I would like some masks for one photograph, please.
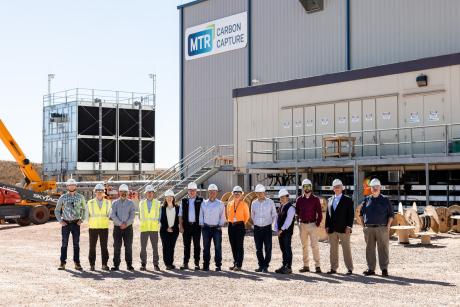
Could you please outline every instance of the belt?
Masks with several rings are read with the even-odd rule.
[[[235,222],[229,222],[229,225],[233,226],[240,225],[244,225],[244,222],[242,221],[239,221]]]
[[[268,225],[262,226],[254,225],[255,229],[256,227],[259,228],[265,228],[270,227],[270,229],[272,225],[270,224]]]
[[[219,228],[222,226],[216,225],[212,225],[204,224],[204,227],[213,228]]]
[[[312,221],[305,220],[303,221],[301,221],[299,222],[305,224],[316,223],[316,220],[310,220]]]
[[[193,222],[187,222],[186,225],[190,226],[194,226],[198,224],[199,223]]]
[[[66,220],[62,220],[66,223],[69,224],[73,223],[77,223],[80,221],[78,220],[71,220],[73,221]]]
[[[388,225],[374,224],[365,224],[365,227],[375,228],[378,227],[383,227]]]

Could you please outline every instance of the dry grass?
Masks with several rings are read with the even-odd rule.
[[[8,184],[15,184],[20,182],[23,180],[23,176],[16,162],[12,161],[4,161],[0,160],[0,182]],[[33,163],[34,168],[40,173],[41,171],[41,164]]]

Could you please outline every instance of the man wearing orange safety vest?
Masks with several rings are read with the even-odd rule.
[[[99,183],[93,188],[97,196],[87,202],[87,218],[89,226],[89,256],[90,270],[95,271],[96,252],[96,248],[98,237],[100,241],[102,262],[102,270],[108,271],[110,269],[107,265],[109,259],[108,244],[109,223],[109,219],[111,207],[111,203],[110,200],[104,198],[104,184]]]

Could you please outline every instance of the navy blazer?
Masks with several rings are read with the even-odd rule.
[[[168,226],[167,216],[166,212],[166,208],[167,207],[163,206],[161,208],[161,217],[160,221],[161,225],[160,230],[162,232],[167,232]],[[179,232],[179,220],[178,216],[179,210],[179,206],[175,206],[175,219],[174,223],[173,230],[174,233]]]

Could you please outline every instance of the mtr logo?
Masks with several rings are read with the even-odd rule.
[[[195,33],[193,33],[188,36],[188,56],[195,56],[201,54],[207,53],[212,51],[213,47],[213,40],[214,34],[213,27],[209,28]]]

